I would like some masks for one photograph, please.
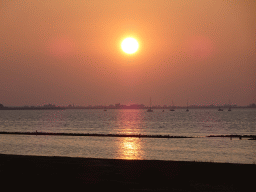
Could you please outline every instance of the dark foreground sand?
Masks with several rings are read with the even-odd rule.
[[[190,162],[176,161],[140,160],[124,160],[104,159],[82,158],[58,157],[30,156],[10,155],[0,154],[0,181],[2,190],[4,186],[18,188],[43,189],[60,190],[79,189],[79,191],[173,191],[255,191],[255,182],[256,164],[239,164],[217,163]]]

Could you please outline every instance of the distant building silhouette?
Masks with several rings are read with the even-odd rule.
[[[120,108],[120,103],[116,103],[118,104],[115,104],[115,106],[117,109]]]
[[[256,104],[254,103],[253,103],[248,106],[248,107],[252,108],[256,108]]]

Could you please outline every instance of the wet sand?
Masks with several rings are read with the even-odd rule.
[[[59,157],[32,156],[10,155],[0,154],[0,172],[1,186],[38,189],[52,189],[65,190],[77,188],[83,191],[100,191],[104,190],[119,191],[207,191],[251,191],[255,186],[255,179],[254,175],[256,171],[256,164],[240,164],[220,163],[198,162],[172,161],[146,160],[127,160],[105,159],[83,158]]]

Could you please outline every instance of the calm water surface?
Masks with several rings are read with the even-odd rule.
[[[38,155],[106,158],[129,159],[148,159],[171,160],[202,161],[241,163],[256,163],[256,142],[251,140],[244,139],[214,138],[206,138],[202,136],[210,135],[229,134],[256,135],[256,110],[252,109],[234,109],[230,112],[226,111],[220,112],[215,109],[191,109],[188,113],[183,109],[179,109],[173,112],[169,111],[156,110],[152,113],[149,113],[144,110],[109,110],[105,112],[102,110],[65,110],[61,111],[53,110],[48,110],[0,111],[0,131],[33,131],[56,132],[79,133],[102,133],[107,134],[111,133],[136,134],[149,134],[183,136],[194,136],[199,138],[171,139],[139,138],[79,137],[55,136],[2,135],[0,135],[0,153],[9,154],[17,154]]]

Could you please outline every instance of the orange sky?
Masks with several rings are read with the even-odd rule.
[[[148,105],[151,96],[153,105],[171,105],[172,99],[176,105],[186,105],[187,101],[191,104],[221,104],[228,103],[229,98],[233,104],[247,105],[256,101],[256,92],[255,88],[256,80],[256,2],[248,0],[219,0],[215,1],[199,0],[192,1],[184,0],[131,0],[127,1],[111,0],[76,0],[32,0],[16,1],[2,0],[0,4],[0,101],[4,106],[37,105],[49,103],[60,105],[74,104],[79,105],[106,105],[118,103],[127,104],[136,103]],[[134,54],[129,55],[124,53],[121,48],[121,41],[128,36],[136,38],[140,45],[139,50]]]

